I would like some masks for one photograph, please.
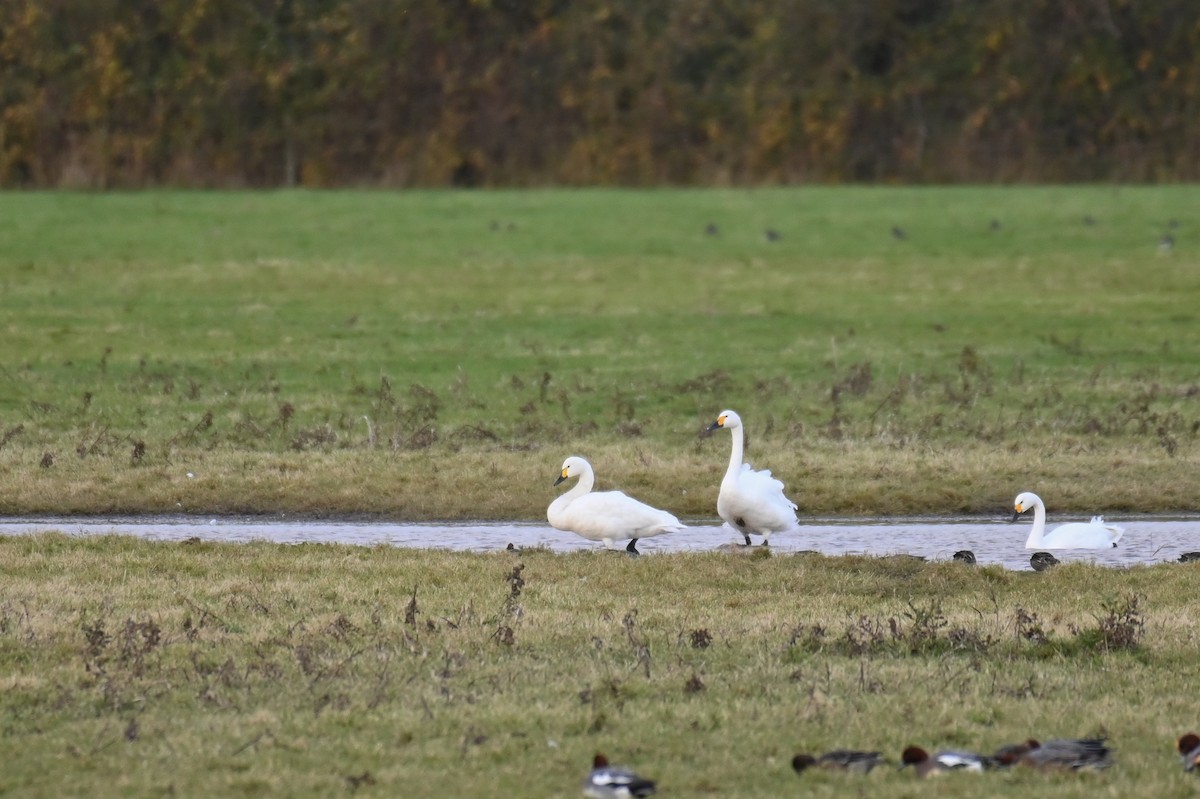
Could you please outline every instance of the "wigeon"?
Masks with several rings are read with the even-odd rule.
[[[1112,765],[1112,753],[1104,738],[1089,738],[1085,739],[1059,739],[1041,742],[1034,739],[999,750],[995,757],[996,762],[1006,766],[1019,765],[1045,770],[1100,770]]]
[[[999,748],[991,757],[992,762],[997,765],[1006,767],[1013,765],[1023,756],[1033,749],[1038,747],[1041,744],[1035,739],[1031,738],[1019,743],[1006,745]]]
[[[594,757],[592,770],[584,781],[582,788],[583,795],[591,799],[631,799],[635,797],[645,797],[653,795],[657,789],[654,781],[640,777],[628,768],[610,765],[604,754],[598,752]]]
[[[1178,751],[1182,758],[1184,770],[1189,772],[1195,770],[1200,764],[1200,737],[1193,733],[1187,733],[1179,738],[1177,744]]]
[[[931,755],[924,749],[916,746],[908,746],[901,755],[901,769],[912,765],[920,778],[955,771],[980,772],[991,766],[990,759],[976,753],[954,750],[943,750]]]
[[[1033,553],[1030,558],[1030,564],[1034,571],[1041,572],[1054,566],[1059,564],[1059,560],[1050,552],[1040,551]]]
[[[799,774],[811,767],[815,767],[823,769],[865,774],[870,772],[874,767],[883,763],[884,759],[879,751],[870,752],[853,750],[834,750],[816,757],[808,754],[796,754],[792,760],[792,767]]]

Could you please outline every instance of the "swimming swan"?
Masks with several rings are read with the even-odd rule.
[[[718,515],[745,537],[746,546],[751,544],[750,534],[762,535],[766,546],[770,533],[791,531],[798,528],[795,512],[797,506],[784,495],[784,484],[772,476],[769,470],[754,471],[749,463],[743,463],[744,435],[740,417],[732,410],[724,410],[707,430],[711,431],[721,428],[729,429],[732,437],[732,450],[729,465],[720,487],[717,504]]]
[[[1061,525],[1049,533],[1044,533],[1046,510],[1043,502],[1036,494],[1025,492],[1018,495],[1014,501],[1014,522],[1023,513],[1032,508],[1034,512],[1034,523],[1025,545],[1026,549],[1069,549],[1104,548],[1115,547],[1125,531],[1121,527],[1104,523],[1102,516],[1095,516],[1088,523],[1078,522]]]
[[[654,508],[619,491],[590,493],[594,483],[594,471],[584,458],[573,456],[564,460],[556,486],[571,477],[579,477],[576,485],[553,501],[548,507],[547,517],[551,525],[557,529],[573,533],[590,540],[603,542],[608,549],[614,549],[617,539],[631,539],[625,550],[634,555],[639,554],[635,546],[638,539],[687,529],[676,517],[668,512]]]

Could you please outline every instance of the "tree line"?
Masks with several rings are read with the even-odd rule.
[[[730,185],[811,182],[1193,181],[1200,177],[1200,2],[1187,0],[415,0],[3,0],[0,4],[0,187],[317,186]]]

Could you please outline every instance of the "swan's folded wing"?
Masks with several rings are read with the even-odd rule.
[[[740,479],[743,484],[747,486],[747,490],[752,490],[766,494],[775,491],[782,495],[785,490],[785,486],[783,482],[773,476],[769,469],[755,470],[747,463],[743,463]]]
[[[569,507],[567,512],[572,531],[580,535],[598,540],[602,538],[620,539],[634,537],[646,537],[655,533],[670,532],[685,529],[676,517],[667,511],[655,508],[618,491],[589,493],[575,500]]]

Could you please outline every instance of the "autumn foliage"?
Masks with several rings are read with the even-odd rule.
[[[0,4],[0,185],[8,187],[577,185],[738,184],[858,181],[1179,181],[1200,179],[1200,5],[1191,0],[578,0],[6,0]]]

